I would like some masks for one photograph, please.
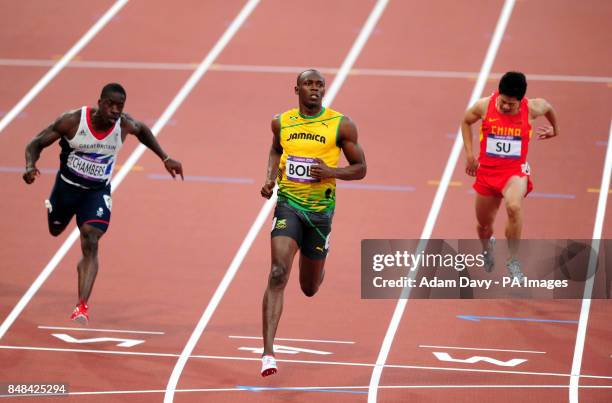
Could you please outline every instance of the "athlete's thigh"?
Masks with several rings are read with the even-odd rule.
[[[520,176],[516,175],[509,178],[502,192],[504,198],[505,204],[520,204],[525,196],[527,192],[528,184],[528,180],[527,176]]]
[[[282,264],[290,270],[294,257],[302,242],[303,234],[303,224],[296,210],[284,202],[279,201],[275,209],[271,233],[271,242],[272,264]]]
[[[495,196],[485,196],[477,193],[475,205],[476,217],[479,224],[485,226],[489,226],[493,224],[496,215],[499,209],[501,202],[502,198]]]
[[[332,226],[333,212],[311,212],[301,211],[304,227],[304,233],[301,248],[301,254],[309,259],[314,261],[319,260],[324,260],[329,252],[331,232]]]
[[[106,232],[110,223],[111,216],[112,202],[110,191],[110,186],[105,187],[105,188],[97,190],[87,190],[76,211],[77,224],[80,229],[85,225],[88,225],[96,228],[102,231],[102,233]]]

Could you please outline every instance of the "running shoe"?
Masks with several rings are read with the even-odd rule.
[[[266,377],[273,374],[277,373],[277,367],[275,357],[270,355],[264,355],[262,358],[262,366],[261,373],[262,377]]]
[[[78,303],[70,317],[70,319],[81,324],[86,325],[87,325],[89,320],[88,309],[88,305],[85,303]]]
[[[506,267],[511,278],[513,278],[517,279],[521,281],[524,279],[524,275],[522,271],[521,272],[520,262],[515,258],[511,258],[506,262]]]
[[[493,271],[494,263],[495,265],[494,258],[494,250],[496,242],[496,241],[495,237],[491,237],[488,242],[486,249],[483,251],[484,259],[484,268],[485,272],[489,273]]]

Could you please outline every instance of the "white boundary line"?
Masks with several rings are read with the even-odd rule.
[[[36,347],[22,346],[0,345],[0,350],[15,350],[76,353],[118,355],[145,357],[153,357],[174,358],[179,357],[179,354],[171,353],[159,353],[128,351],[84,349],[69,348]],[[398,369],[462,372],[491,373],[506,375],[523,375],[538,376],[565,377],[570,378],[571,374],[564,373],[544,372],[476,369],[468,368],[415,365],[389,364],[385,364],[385,368]],[[369,363],[334,361],[310,360],[299,360],[278,358],[277,362],[293,364],[319,365],[336,366],[359,367],[372,368],[376,364]],[[189,359],[240,361],[244,361],[261,362],[259,357],[228,356],[210,355],[191,355]],[[612,375],[608,376],[602,375],[581,375],[582,378],[604,380],[608,380],[612,381]]]
[[[164,403],[169,403],[173,401],[174,392],[181,374],[188,359],[229,286],[256,237],[276,202],[277,198],[276,193],[265,202],[248,232],[211,299],[184,348],[173,370],[167,386],[164,398]],[[323,101],[324,107],[331,104],[345,80],[348,74],[388,3],[388,0],[378,0],[345,59],[327,92]]]
[[[197,63],[144,62],[107,61],[99,60],[74,60],[67,64],[66,68],[117,69],[156,70],[181,71],[191,71],[197,69]],[[368,68],[359,68],[350,70],[349,75],[395,77],[467,79],[476,79],[479,72],[456,71],[395,69]],[[304,66],[241,65],[233,64],[213,64],[209,69],[222,72],[295,74],[309,68]],[[612,77],[600,76],[568,75],[554,75],[527,73],[530,81],[572,82],[612,84]],[[48,59],[0,59],[0,66],[37,67],[43,67],[52,66],[56,61]],[[338,68],[319,67],[318,70],[326,74],[337,74]],[[490,73],[489,79],[499,79],[504,73]]]
[[[151,130],[156,137],[212,64],[237,30],[251,10],[256,6],[259,0],[249,0],[236,18],[205,57],[161,115]],[[66,240],[10,313],[0,327],[0,340],[14,322],[34,295],[55,269],[59,263],[79,237],[78,228],[74,228]],[[131,170],[146,149],[145,145],[139,144],[126,161],[111,182],[112,192],[115,192],[123,180]]]
[[[91,40],[121,9],[129,0],[117,0],[114,4],[76,43],[28,92],[0,121],[0,134],[10,123],[46,86],[68,63],[72,58],[78,54]]]
[[[330,390],[331,391],[352,390],[367,389],[369,386],[306,386],[302,387],[283,387],[279,388],[271,387],[258,387],[210,388],[176,389],[176,393],[196,393],[225,392],[248,392],[246,393],[267,392],[299,391],[308,392],[309,390],[318,391]],[[511,389],[515,388],[520,389],[560,389],[567,388],[567,385],[538,385],[530,384],[520,385],[516,384],[508,385],[485,385],[479,384],[477,385],[393,385],[379,386],[379,389],[393,390],[402,389],[436,389],[440,388],[449,389]],[[63,394],[47,395],[50,396],[75,396],[98,395],[141,394],[165,393],[163,389],[153,390],[134,390],[112,391],[93,391],[71,392]],[[605,389],[612,388],[612,386],[604,386],[588,385],[581,388],[598,389]],[[0,398],[7,397],[41,397],[41,395],[0,395]]]
[[[368,396],[368,403],[376,402],[379,382],[394,338],[406,306],[410,292],[410,288],[405,288],[399,298],[381,347],[370,381],[370,386]],[[480,98],[493,64],[498,49],[515,4],[515,0],[506,0],[502,9],[498,20],[475,86],[467,106],[470,106]],[[458,159],[461,152],[462,142],[461,133],[459,129],[437,190],[423,230],[420,239],[425,240],[430,238]],[[415,278],[419,270],[415,270],[410,273],[410,278]],[[419,249],[426,249],[420,242]]]
[[[447,349],[466,350],[485,351],[508,352],[526,353],[541,354],[545,354],[547,353],[542,351],[522,350],[501,349],[481,348],[460,347],[444,346],[420,345],[418,347],[424,348]]]
[[[106,329],[101,329],[85,327],[80,328],[72,327],[66,327],[44,326],[38,326],[39,329],[62,330],[69,330],[91,332],[101,332],[118,333],[141,334],[159,335],[163,335],[166,333],[162,332],[150,331],[128,330]]]
[[[609,136],[602,177],[597,207],[591,247],[592,248],[587,271],[587,275],[581,307],[571,370],[572,375],[570,379],[569,397],[570,403],[577,403],[579,400],[578,388],[579,386],[581,366],[587,330],[593,285],[594,279],[596,274],[595,270],[599,256],[600,245],[607,202],[610,186],[612,167],[612,123],[611,121]]]
[[[249,393],[266,392],[300,391],[304,392],[313,391],[323,391],[328,390],[333,391],[366,389],[369,386],[307,386],[305,387],[283,387],[279,388],[269,387],[253,387],[213,388],[177,389],[176,393],[196,393],[225,392],[245,392]],[[436,389],[440,388],[449,389],[486,389],[490,388],[495,389],[510,389],[515,388],[522,389],[526,388],[533,389],[558,389],[567,388],[567,385],[535,385],[531,384],[521,385],[480,385],[397,385],[379,386],[380,389],[392,390],[403,389]],[[45,395],[48,396],[70,396],[136,394],[144,394],[165,393],[164,389],[154,390],[135,390],[113,391],[94,391],[72,392],[63,394]],[[41,395],[0,395],[0,398],[9,397],[41,397]],[[599,386],[592,385],[588,386],[581,386],[582,388],[597,389],[605,389],[612,388],[612,386]]]
[[[280,338],[276,337],[275,340],[280,341],[291,341],[306,342],[319,343],[342,344],[355,344],[355,341],[349,341],[327,340],[306,339],[284,338]],[[261,340],[264,339],[260,336],[236,336],[230,335],[229,338],[236,339],[250,339]]]

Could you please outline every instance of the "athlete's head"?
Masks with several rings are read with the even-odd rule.
[[[511,71],[504,74],[501,79],[498,86],[499,94],[497,105],[499,111],[506,114],[513,114],[518,113],[520,102],[524,97],[527,89],[527,82],[524,73]]]
[[[103,87],[98,101],[99,115],[105,123],[114,124],[120,117],[124,107],[126,98],[126,91],[119,83],[109,83]]]
[[[297,77],[295,92],[298,95],[300,104],[301,104],[309,108],[314,108],[322,106],[322,100],[325,93],[325,80],[321,73],[314,69],[309,69],[300,73]]]

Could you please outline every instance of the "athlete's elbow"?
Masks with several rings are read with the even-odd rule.
[[[356,180],[359,180],[364,179],[367,173],[367,166],[364,162],[363,164],[361,164],[359,171],[358,169]]]

